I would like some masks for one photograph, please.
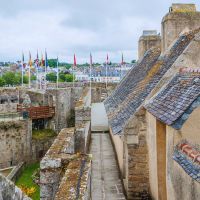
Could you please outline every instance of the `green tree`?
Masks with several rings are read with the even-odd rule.
[[[65,82],[66,78],[65,79],[65,74],[64,73],[60,73],[59,76],[59,81],[61,82]]]
[[[0,87],[3,87],[5,85],[5,81],[1,76],[0,78]]]
[[[36,80],[36,76],[34,75],[31,76],[31,81]]]
[[[15,73],[11,72],[6,72],[2,77],[4,80],[6,85],[15,85],[16,84]]]
[[[53,68],[57,66],[57,59],[48,59],[48,64],[50,68]]]
[[[57,78],[57,77],[55,73],[51,72],[52,73],[48,73],[46,76],[46,79],[51,82],[56,82]]]
[[[23,78],[23,82],[24,84],[28,84],[28,76],[24,75]]]
[[[66,74],[65,77],[65,81],[68,82],[73,82],[73,75],[71,74]]]

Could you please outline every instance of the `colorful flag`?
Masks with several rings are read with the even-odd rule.
[[[36,67],[40,66],[39,65],[39,61],[38,50],[37,53],[35,63]]]
[[[41,58],[40,66],[43,67],[45,63],[44,62],[43,55],[42,53]]]
[[[48,61],[46,49],[45,51],[45,67],[48,67]]]
[[[78,65],[76,63],[76,55],[74,53],[74,66]]]
[[[32,64],[31,53],[29,51],[29,63],[28,63],[31,68]]]

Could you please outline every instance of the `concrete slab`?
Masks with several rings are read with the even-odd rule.
[[[92,104],[91,115],[91,130],[94,131],[108,131],[109,129],[108,124],[108,120],[105,108],[103,103],[94,103]]]

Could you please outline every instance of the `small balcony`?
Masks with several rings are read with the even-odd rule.
[[[51,106],[41,106],[33,107],[35,106],[27,107],[23,107],[23,105],[19,104],[17,106],[17,112],[21,112],[23,114],[23,118],[29,118],[33,120],[35,119],[39,119],[52,118],[55,114],[55,107]]]

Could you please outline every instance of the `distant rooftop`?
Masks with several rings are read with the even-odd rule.
[[[172,6],[170,8],[170,12],[196,12],[197,10],[196,9],[196,5],[194,4],[172,4]]]
[[[157,35],[157,31],[155,30],[144,30],[143,32],[143,36],[146,36]]]

